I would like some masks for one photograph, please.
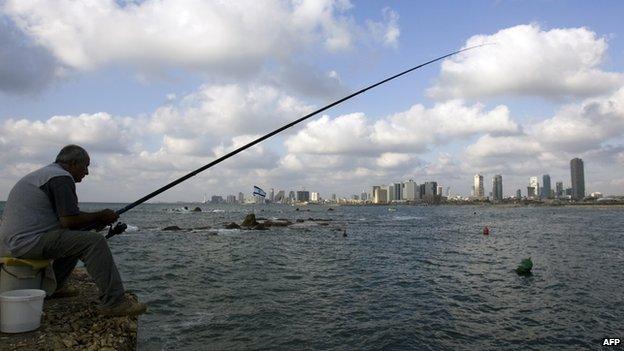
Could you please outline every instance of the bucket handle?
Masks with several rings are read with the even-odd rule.
[[[0,265],[0,268],[5,272],[11,276],[17,279],[33,279],[37,278],[37,274],[30,276],[26,276],[20,277],[12,273],[7,270],[6,271],[5,265]]]

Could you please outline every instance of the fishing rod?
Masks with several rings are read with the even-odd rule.
[[[254,140],[243,146],[222,156],[211,162],[191,172],[184,176],[179,178],[126,206],[114,212],[120,215],[184,181],[229,158],[269,138],[315,115],[341,103],[387,82],[430,64],[465,51],[471,50],[488,44],[486,43],[458,50],[423,63],[392,76],[362,89],[329,104],[306,115],[271,132]],[[109,233],[106,238],[114,235]]]

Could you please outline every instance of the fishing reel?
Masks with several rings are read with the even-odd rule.
[[[119,234],[123,233],[127,228],[126,224],[121,222],[117,222],[114,226],[110,225],[108,232],[105,238],[108,239],[118,234]]]

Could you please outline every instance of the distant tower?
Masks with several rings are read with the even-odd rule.
[[[500,175],[495,175],[492,179],[492,197],[493,201],[502,201],[503,199],[502,180],[502,176]]]
[[[529,186],[530,188],[534,188],[533,189],[530,195],[527,192],[527,198],[530,198],[539,197],[540,191],[540,187],[538,179],[538,177],[533,176],[535,177],[530,177]]]
[[[579,158],[575,158],[570,161],[571,173],[572,194],[572,198],[577,200],[585,197],[584,167],[583,160]]]
[[[541,193],[541,197],[544,198],[550,198],[551,196],[551,180],[549,175],[544,173],[543,178]]]
[[[484,193],[483,176],[477,173],[474,177],[474,196],[478,198],[482,198],[484,197]]]
[[[565,193],[563,186],[563,182],[556,182],[556,196],[557,198],[561,198],[564,197]]]

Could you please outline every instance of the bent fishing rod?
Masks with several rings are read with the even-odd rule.
[[[126,206],[114,212],[120,215],[171,188],[200,173],[245,150],[315,115],[365,92],[376,87],[420,68],[462,52],[474,49],[488,44],[486,43],[458,50],[423,63],[392,76],[355,92],[349,95],[331,103],[306,115],[271,132],[254,140],[243,146],[238,148],[191,172],[184,176],[179,178]],[[108,238],[114,235],[109,232]]]

